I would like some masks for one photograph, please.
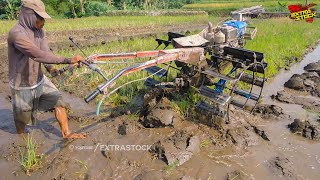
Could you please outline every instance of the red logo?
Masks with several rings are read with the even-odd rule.
[[[305,18],[306,22],[312,23],[314,19],[316,16],[316,10],[311,7],[313,7],[317,5],[313,3],[308,5],[307,5],[303,7],[301,4],[293,5],[288,6],[288,10],[289,9],[291,13],[290,17],[291,19],[295,19],[297,21],[304,20]]]

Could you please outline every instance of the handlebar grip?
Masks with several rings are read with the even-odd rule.
[[[51,73],[51,77],[55,77],[65,72],[66,70],[66,68],[63,68],[59,70],[58,69],[59,73],[55,72]]]
[[[97,89],[87,97],[85,98],[85,102],[88,103],[94,99],[96,98],[96,95],[97,97],[100,93],[100,91],[101,90]]]
[[[59,72],[60,73],[55,72],[51,73],[51,77],[55,77],[65,72],[65,70],[66,72],[68,68],[66,67],[63,68],[58,70]]]
[[[59,75],[58,73],[54,72],[52,74],[51,72],[51,77],[55,77]],[[60,70],[59,71],[60,73]]]

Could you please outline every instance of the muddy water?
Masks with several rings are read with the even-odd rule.
[[[198,174],[202,177],[210,177],[202,174],[209,172],[217,179],[224,179],[226,174],[236,170],[240,172],[245,179],[312,179],[314,180],[319,179],[320,161],[320,142],[308,140],[298,135],[292,134],[287,127],[288,124],[292,123],[294,118],[306,119],[315,124],[318,116],[303,109],[301,105],[280,103],[271,99],[270,96],[284,89],[284,83],[290,79],[293,74],[301,74],[304,72],[303,68],[310,63],[316,62],[320,60],[320,45],[310,53],[299,63],[291,67],[290,71],[281,71],[279,75],[269,81],[264,90],[264,95],[263,104],[274,104],[283,108],[284,116],[277,119],[266,119],[262,121],[258,121],[254,124],[264,130],[271,142],[265,141],[261,141],[258,145],[249,147],[242,149],[235,149],[231,147],[218,150],[209,150],[211,149],[202,150],[201,154],[186,164],[190,164],[190,169],[185,171],[187,175]],[[276,160],[278,158],[281,160]]]
[[[3,93],[0,93],[0,141],[0,147],[2,147],[14,141],[16,141],[17,136],[12,133],[15,133],[15,130],[14,125],[12,119],[12,109],[10,105],[5,98],[7,96]],[[12,172],[15,166],[15,164],[11,163],[12,164],[8,164],[5,159],[0,156],[0,172]],[[0,149],[0,153],[2,154],[4,150]]]
[[[304,71],[304,67],[311,63],[320,61],[320,45],[318,45],[311,53],[307,54],[301,62],[292,66],[289,71],[283,70],[281,70],[279,74],[274,78],[269,81],[264,89],[264,93],[263,91],[264,97],[265,97],[264,102],[268,102],[270,99],[268,98],[272,95],[274,95],[279,91],[280,91],[284,89],[284,83],[290,79],[292,75],[297,74],[302,74]]]
[[[317,62],[320,61],[320,45],[318,45],[311,53],[307,54],[301,62],[291,67],[290,70],[286,71],[287,70],[281,70],[279,74],[274,78],[270,81],[267,84],[264,89],[263,94],[264,98],[263,99],[263,103],[268,104],[275,104],[283,108],[285,114],[288,114],[292,116],[292,118],[309,119],[313,120],[316,118],[315,114],[308,112],[301,107],[303,106],[292,104],[287,104],[278,102],[271,99],[271,96],[278,94],[276,93],[285,89],[284,84],[286,82],[295,74],[301,74],[305,72],[304,67],[311,63]],[[313,98],[317,98],[315,97],[310,97]]]
[[[303,74],[305,66],[311,63],[320,61],[320,45],[314,51],[305,56],[305,58],[299,63],[295,65],[288,71],[283,71],[268,83],[264,91],[264,96],[263,103],[277,105],[283,108],[283,112],[291,117],[290,118],[279,121],[266,122],[264,125],[267,132],[269,132],[269,136],[272,140],[272,151],[265,149],[256,150],[253,152],[260,154],[260,157],[265,157],[270,155],[270,152],[278,153],[284,155],[292,162],[292,165],[296,171],[299,179],[319,179],[320,161],[320,143],[308,140],[292,133],[288,130],[287,125],[293,121],[293,119],[298,118],[304,120],[308,120],[315,125],[319,123],[315,121],[319,118],[318,115],[305,110],[300,105],[292,104],[287,104],[272,100],[269,96],[276,94],[277,92],[285,89],[283,84],[290,79],[293,74]],[[316,98],[315,96],[310,98]]]
[[[0,179],[23,179],[27,178],[22,170],[19,164],[20,158],[20,151],[25,145],[25,137],[17,135],[14,123],[11,104],[8,98],[9,92],[9,88],[7,88],[6,84],[0,84],[3,91],[0,95],[0,170],[1,174]],[[56,156],[59,152],[63,146],[60,129],[57,121],[56,121],[52,112],[48,112],[44,113],[38,114],[38,119],[37,126],[28,126],[27,131],[31,132],[34,140],[37,144],[37,152],[44,154],[48,157],[48,161]],[[70,98],[70,95],[64,93],[63,96],[66,102],[70,104],[72,109],[71,115],[76,114],[76,115],[90,117],[90,115],[94,114],[94,107],[89,106],[81,99],[73,97],[74,98]],[[84,123],[82,122],[78,123],[76,118],[72,118],[69,122],[71,129],[75,131],[82,129],[78,126]]]
[[[286,114],[290,114],[293,118],[301,118],[314,119],[315,115],[309,112],[305,111],[302,107],[303,106],[292,104],[287,104],[278,102],[271,99],[271,96],[278,94],[276,93],[285,89],[284,84],[286,82],[295,74],[301,74],[305,72],[304,67],[311,63],[317,62],[320,61],[320,45],[318,45],[313,51],[306,55],[302,61],[294,65],[289,69],[291,70],[281,70],[279,74],[275,77],[273,79],[269,80],[264,89],[263,94],[264,98],[263,99],[263,103],[268,104],[275,104],[281,106]],[[308,98],[317,98],[313,96],[312,96],[308,96]],[[300,95],[302,94],[298,94],[296,95]]]

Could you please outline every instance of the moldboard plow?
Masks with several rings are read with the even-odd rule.
[[[84,99],[87,103],[93,100],[100,94],[110,94],[118,90],[119,88],[110,91],[119,77],[127,75],[143,70],[151,75],[143,79],[144,85],[148,88],[174,89],[178,92],[190,88],[194,88],[202,97],[195,107],[195,110],[212,113],[216,116],[225,117],[229,114],[229,106],[232,104],[244,110],[248,110],[252,112],[260,100],[265,80],[265,70],[268,64],[264,60],[264,54],[259,52],[243,49],[246,41],[253,39],[257,31],[255,27],[247,27],[246,23],[242,21],[230,20],[214,28],[210,22],[206,28],[198,34],[187,36],[180,34],[169,32],[167,40],[155,39],[158,44],[156,49],[164,45],[164,49],[160,50],[144,51],[128,53],[104,54],[97,54],[87,57],[82,63],[86,65],[92,70],[97,72],[107,81]],[[121,70],[109,79],[104,74],[95,64],[114,62],[120,59],[134,59],[137,58],[151,59],[127,67]],[[177,76],[168,82],[168,77],[171,67],[178,71]],[[60,73],[72,69],[77,65],[71,65],[60,70]],[[169,45],[173,45],[174,49],[166,49]]]

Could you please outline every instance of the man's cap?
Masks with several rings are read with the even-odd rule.
[[[45,19],[47,19],[52,18],[46,13],[45,9],[45,6],[43,2],[40,0],[22,0],[22,6],[25,7],[29,8],[33,10],[40,16]]]

